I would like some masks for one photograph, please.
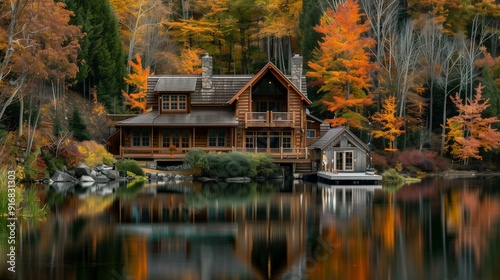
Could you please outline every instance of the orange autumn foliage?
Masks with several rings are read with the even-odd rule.
[[[143,69],[142,60],[138,54],[135,58],[137,62],[135,63],[132,61],[129,62],[133,71],[128,76],[124,78],[125,82],[130,85],[136,87],[136,92],[131,93],[127,93],[122,90],[122,95],[127,99],[123,104],[130,105],[131,109],[135,108],[139,108],[143,114],[146,110],[146,100],[147,80],[149,75],[153,75],[150,72],[150,68]]]
[[[370,29],[368,20],[361,24],[364,14],[360,13],[360,8],[357,0],[348,0],[337,5],[337,10],[327,9],[320,22],[314,29],[324,36],[317,49],[313,52],[314,60],[309,62],[309,66],[312,70],[306,74],[317,82],[314,82],[322,87],[318,90],[325,93],[322,102],[326,107],[336,115],[335,119],[326,120],[336,125],[346,123],[354,127],[362,128],[362,123],[367,120],[361,113],[364,108],[372,104],[372,98],[369,92],[371,85],[371,79],[369,74],[375,67],[371,61],[368,49],[374,47],[376,43],[374,39],[362,35]]]
[[[476,89],[476,93],[473,100],[468,99],[464,102],[457,93],[454,97],[450,97],[457,108],[459,113],[458,115],[448,119],[446,127],[448,131],[447,138],[448,143],[447,147],[455,158],[462,160],[464,164],[468,163],[469,158],[483,159],[478,150],[482,148],[485,152],[500,146],[500,132],[490,126],[500,121],[495,117],[483,118],[481,115],[484,110],[490,106],[489,99],[484,100],[482,97],[482,88],[481,83]]]
[[[402,117],[397,117],[396,102],[395,96],[390,96],[383,101],[383,107],[381,111],[377,112],[372,116],[372,120],[380,125],[380,129],[373,129],[372,133],[375,138],[384,138],[390,141],[389,148],[386,150],[393,151],[398,149],[394,146],[394,142],[398,136],[405,132],[402,128],[404,124],[404,121]]]

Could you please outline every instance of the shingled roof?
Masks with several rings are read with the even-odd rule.
[[[333,144],[340,140],[340,136],[344,133],[346,133],[350,135],[352,139],[354,139],[357,143],[358,147],[362,148],[365,150],[369,150],[368,146],[364,143],[346,127],[340,126],[341,127],[337,127],[329,129],[323,136],[311,145],[308,147],[311,149],[318,149],[322,150],[326,149],[329,145]]]
[[[148,83],[147,100],[148,106],[157,106],[157,94],[171,92],[191,92],[191,105],[225,105],[243,88],[254,78],[254,75],[214,75],[212,78],[212,89],[207,91],[202,89],[201,75],[158,75],[148,77]],[[303,77],[301,92],[305,97],[307,94],[307,90],[305,77]],[[291,76],[286,76],[289,80]]]
[[[166,126],[164,125],[173,126],[213,126],[215,123],[218,126],[237,126],[238,122],[234,116],[234,112],[228,107],[203,107],[205,108],[192,107],[190,113],[168,114],[161,114],[157,111],[153,111],[145,114],[138,115],[135,117],[118,122],[115,126]]]

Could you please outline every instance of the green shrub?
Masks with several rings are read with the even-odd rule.
[[[139,165],[137,161],[130,159],[122,159],[117,161],[115,166],[118,171],[131,172],[137,175],[141,176],[145,176],[145,174],[143,170]]]
[[[238,177],[270,176],[276,169],[276,165],[272,162],[272,158],[267,154],[252,154],[234,153],[208,154],[204,151],[200,149],[195,149],[189,151],[186,155],[184,161],[192,166],[194,175],[199,176],[204,174],[208,176],[221,178]]]
[[[269,176],[275,172],[277,168],[277,165],[273,163],[272,158],[270,155],[266,154],[248,154],[255,169],[256,173],[256,175],[265,177]]]
[[[386,171],[382,174],[382,178],[383,182],[388,183],[394,184],[396,183],[400,183],[404,182],[404,177],[400,175],[398,171],[396,169],[392,168]]]
[[[184,159],[184,162],[191,165],[194,177],[195,176],[199,176],[203,175],[203,173],[207,172],[209,168],[208,155],[206,152],[200,149],[193,149],[188,151]]]

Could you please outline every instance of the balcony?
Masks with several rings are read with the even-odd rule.
[[[247,112],[245,115],[245,128],[254,127],[286,127],[291,128],[295,126],[294,117],[294,112],[278,112],[268,111],[266,112]]]

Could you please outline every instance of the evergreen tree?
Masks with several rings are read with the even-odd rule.
[[[53,135],[56,137],[57,137],[61,136],[62,132],[62,125],[58,116],[57,111],[54,117],[53,131]]]
[[[91,89],[96,88],[99,101],[104,103],[108,109],[114,112],[122,105],[122,98],[121,91],[124,87],[123,79],[126,73],[126,61],[119,34],[117,20],[112,10],[108,1],[96,0],[65,0],[67,7],[75,13],[71,23],[80,26],[82,30],[86,35],[80,42],[82,49],[80,56],[81,65],[77,77],[77,86],[84,96],[88,96]]]
[[[73,137],[77,140],[80,141],[89,140],[93,139],[90,133],[87,129],[87,127],[84,121],[81,116],[80,112],[78,109],[74,109],[72,115],[69,120],[68,126],[69,130],[73,133]]]

